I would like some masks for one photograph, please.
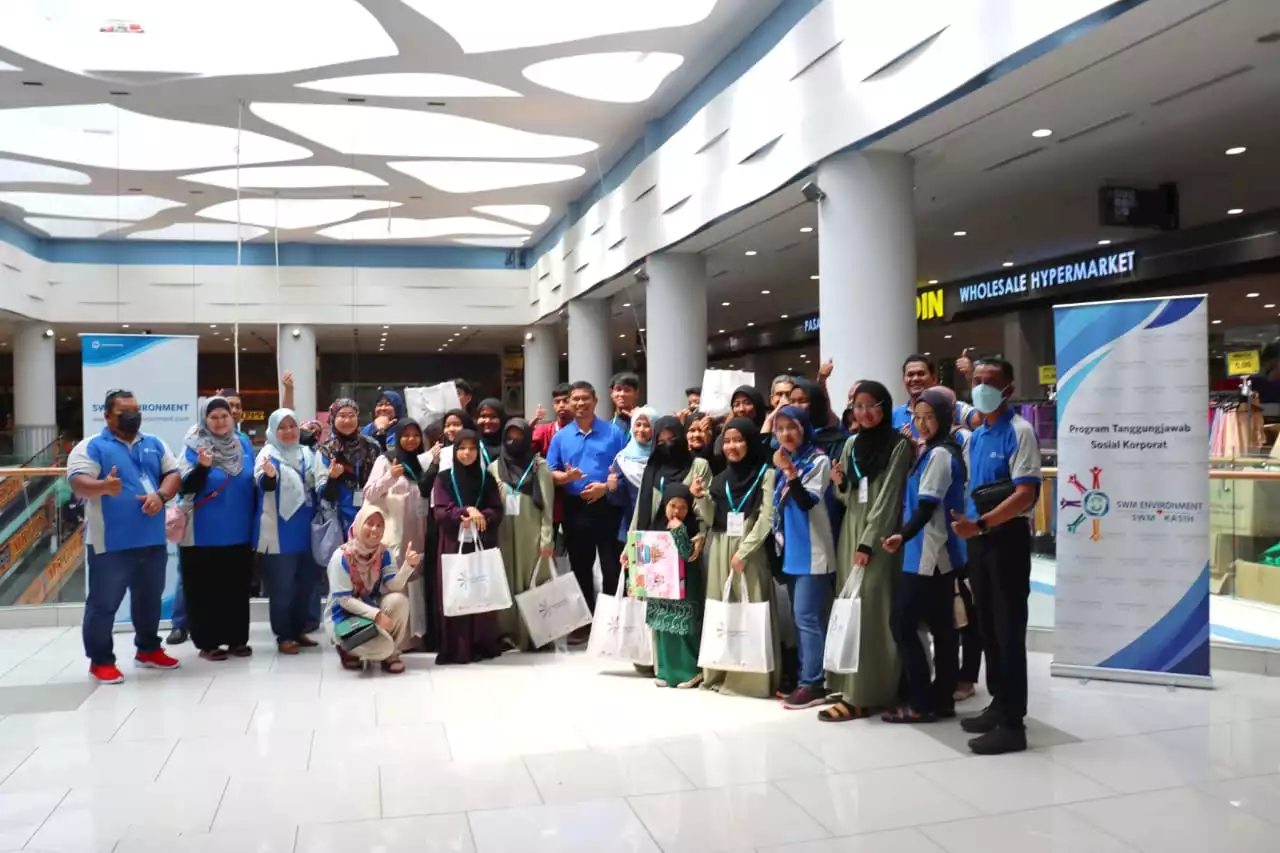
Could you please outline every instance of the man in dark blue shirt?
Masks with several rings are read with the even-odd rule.
[[[604,590],[611,593],[616,589],[620,573],[621,544],[616,537],[621,522],[620,511],[605,498],[610,465],[625,445],[623,432],[595,415],[597,396],[594,388],[588,381],[573,382],[570,399],[575,421],[560,429],[552,438],[547,458],[554,482],[564,495],[563,524],[566,546],[572,569],[592,610],[595,604],[594,563],[599,557]],[[573,642],[585,642],[586,633],[570,637]]]

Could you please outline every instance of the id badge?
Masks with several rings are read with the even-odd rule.
[[[859,479],[858,488],[858,504],[864,504],[868,503],[869,497],[869,480],[865,477]]]
[[[744,535],[745,527],[745,517],[744,513],[738,512],[729,512],[727,516],[727,535],[735,537],[740,537]]]
[[[506,516],[520,516],[521,504],[520,493],[510,494],[509,493],[504,496],[504,511]]]
[[[352,494],[352,506],[357,509],[363,506],[364,500],[364,496],[362,490],[355,490]]]
[[[144,473],[140,475],[140,484],[146,495],[154,494],[156,490],[149,476]]]

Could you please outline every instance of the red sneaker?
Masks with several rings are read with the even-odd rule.
[[[135,664],[141,667],[168,670],[177,669],[180,665],[180,661],[167,655],[162,648],[151,652],[144,653],[140,652],[135,655]]]
[[[118,668],[113,664],[108,664],[104,665],[90,665],[90,674],[98,683],[105,684],[116,684],[124,682],[125,678]]]

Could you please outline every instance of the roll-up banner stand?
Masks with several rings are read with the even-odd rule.
[[[1209,549],[1208,337],[1205,295],[1054,306],[1054,320],[1058,390],[1057,586],[1052,675],[1210,688]]]
[[[143,414],[142,431],[162,439],[174,455],[181,458],[186,432],[194,424],[197,410],[197,336],[81,334],[84,429],[87,435],[94,435],[104,424],[103,403],[108,392],[118,389],[133,391]],[[175,545],[167,544],[169,553],[161,618],[171,618],[177,577],[177,553]],[[116,616],[118,622],[129,622],[130,599],[127,593]]]

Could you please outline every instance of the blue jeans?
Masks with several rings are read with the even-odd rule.
[[[799,686],[820,687],[825,678],[823,663],[826,629],[826,618],[832,594],[831,575],[794,575],[788,576],[799,643],[800,670],[798,680]]]
[[[158,632],[167,561],[166,546],[157,545],[107,552],[99,554],[91,547],[89,551],[88,591],[82,628],[82,635],[85,652],[93,665],[115,664],[113,630],[116,614],[127,590],[131,598],[131,619],[135,633],[135,646],[141,654],[161,649],[161,642]]]
[[[174,629],[186,631],[187,627],[187,620],[186,607],[180,560],[179,557],[179,569],[174,597],[171,624]]]
[[[308,625],[320,572],[309,551],[292,554],[260,554],[260,564],[266,593],[269,599],[269,613],[271,628],[278,642],[299,639]]]

